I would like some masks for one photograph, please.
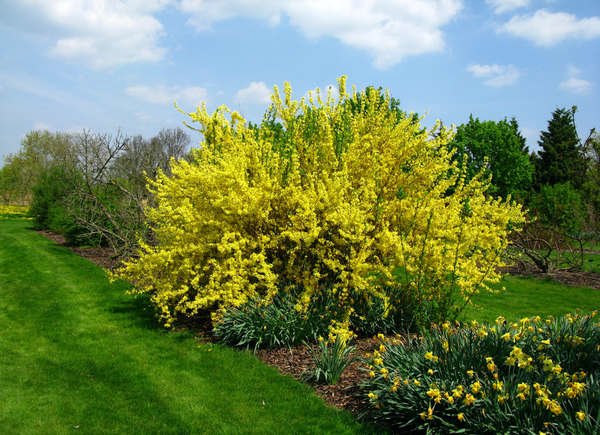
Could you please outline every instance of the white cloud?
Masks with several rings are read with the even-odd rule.
[[[138,85],[127,87],[125,91],[126,94],[152,104],[165,105],[172,105],[175,101],[180,105],[196,106],[207,100],[207,89],[200,87],[188,87],[166,86],[162,85],[154,86]]]
[[[467,66],[467,71],[471,73],[475,78],[484,79],[483,84],[494,87],[502,87],[514,84],[520,78],[520,72],[514,65],[503,65],[493,64],[489,65],[474,64]]]
[[[10,6],[21,14],[30,15],[22,19],[43,27],[48,27],[53,30],[45,35],[53,39],[53,45],[49,52],[56,57],[82,62],[94,68],[106,68],[124,64],[149,61],[154,62],[163,58],[165,49],[158,45],[158,41],[163,32],[163,26],[152,14],[166,6],[171,0],[124,0],[120,1],[104,0],[85,1],[75,0],[22,0],[19,4]],[[26,31],[39,32],[40,30],[25,25]]]
[[[567,67],[567,78],[559,84],[560,89],[571,93],[584,95],[589,93],[594,85],[591,82],[581,78],[581,70],[571,65]]]
[[[493,8],[495,14],[500,14],[528,6],[531,0],[486,0],[486,2],[489,6]]]
[[[275,26],[284,16],[308,38],[332,37],[349,46],[368,52],[373,58],[375,65],[380,68],[389,68],[408,56],[441,51],[444,47],[444,40],[441,28],[453,19],[462,8],[462,0],[398,0],[394,1],[384,0],[361,1],[355,0],[183,0],[180,5],[181,10],[191,15],[189,22],[200,30],[206,30],[215,22],[236,17],[243,17],[264,20]]]
[[[183,12],[190,14],[188,22],[199,30],[206,30],[211,28],[214,23],[221,21],[238,17],[246,17],[265,20],[272,25],[279,24],[282,12],[282,7],[285,1],[269,0],[262,1],[260,0],[182,0],[179,6]]]
[[[236,103],[245,104],[258,104],[262,105],[270,103],[270,97],[272,93],[272,90],[268,88],[266,84],[262,81],[258,82],[253,81],[246,87],[237,91],[234,99]]]
[[[555,45],[564,40],[569,39],[592,39],[600,36],[600,18],[596,16],[578,19],[575,15],[562,12],[553,13],[542,9],[537,11],[532,15],[520,15],[512,17],[508,22],[501,26],[500,31],[508,33],[514,36],[520,37],[528,40],[539,46],[550,46]]]

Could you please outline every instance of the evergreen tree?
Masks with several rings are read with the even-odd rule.
[[[586,166],[586,161],[576,128],[574,116],[577,109],[574,105],[570,110],[563,108],[559,108],[554,111],[548,125],[547,131],[543,131],[539,142],[540,150],[536,165],[535,183],[538,190],[541,185],[551,185],[569,182],[577,189],[581,188],[585,180]]]

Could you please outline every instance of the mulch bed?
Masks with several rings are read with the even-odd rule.
[[[367,373],[363,364],[358,360],[351,364],[345,369],[336,385],[313,385],[316,393],[330,405],[339,408],[344,408],[358,415],[361,404],[355,394],[357,390],[357,385],[366,379]],[[315,366],[307,346],[303,345],[291,348],[271,349],[261,349],[256,352],[256,356],[267,364],[276,367],[282,374],[291,376],[301,381],[305,371],[313,370]],[[355,348],[352,357],[359,359],[379,345],[374,338],[366,338],[353,341]]]
[[[358,415],[360,407],[360,402],[354,394],[359,383],[366,378],[367,373],[360,361],[356,361],[346,368],[337,385],[317,385],[313,386],[317,394],[325,400],[329,405],[339,408],[344,408]],[[302,345],[291,348],[273,349],[263,349],[256,352],[257,357],[266,363],[277,368],[280,373],[302,380],[303,373],[315,367],[307,347]],[[542,278],[550,278],[566,285],[589,287],[600,290],[600,274],[588,272],[577,272],[561,270],[544,274],[533,271],[515,270],[506,270],[512,274]],[[109,248],[75,247],[67,246],[64,237],[48,231],[37,231],[42,235],[60,245],[66,246],[74,252],[106,269],[112,270],[120,263]],[[359,358],[376,348],[377,343],[374,338],[356,340],[354,356]],[[202,340],[213,340],[208,331],[202,331]]]
[[[80,247],[68,245],[64,236],[55,233],[50,231],[43,230],[39,230],[38,233],[49,239],[59,245],[65,246],[75,253],[106,269],[111,270],[115,269],[120,263],[119,259],[115,257],[113,251],[107,247]]]

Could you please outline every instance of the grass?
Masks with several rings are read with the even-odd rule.
[[[263,364],[251,354],[212,344],[201,344],[189,333],[166,332],[156,325],[144,302],[124,293],[126,287],[123,283],[109,284],[102,270],[84,259],[28,230],[28,220],[4,217],[0,219],[0,394],[0,433],[7,433],[169,433],[359,433],[367,430],[354,421],[350,414],[327,407],[309,388]]]
[[[583,259],[583,267],[582,267],[584,271],[589,272],[600,273],[600,255],[596,254],[592,254],[586,253]]]
[[[473,320],[492,322],[499,316],[503,316],[510,321],[537,315],[544,317],[549,315],[556,316],[579,310],[587,312],[600,308],[600,290],[578,287],[567,286],[548,279],[544,280],[540,279],[511,276],[505,276],[502,280],[499,287],[507,288],[498,294],[492,294],[488,292],[477,295],[473,300],[473,305],[468,306],[460,317],[464,320]]]

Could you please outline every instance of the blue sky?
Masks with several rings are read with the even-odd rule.
[[[297,97],[316,87],[325,88],[343,74],[359,88],[369,85],[387,87],[405,110],[424,114],[427,126],[440,118],[446,125],[467,122],[470,113],[485,121],[516,117],[530,147],[534,147],[554,108],[578,105],[577,126],[582,137],[593,127],[600,127],[600,1],[596,0],[303,0],[0,0],[0,157],[17,151],[24,135],[30,130],[77,131],[85,128],[101,132],[121,131],[150,137],[163,128],[181,126],[186,117],[173,108],[174,100],[188,112],[203,100],[213,109],[224,103],[254,121],[261,119],[273,85],[290,81]],[[198,134],[190,132],[196,144],[199,140]]]

